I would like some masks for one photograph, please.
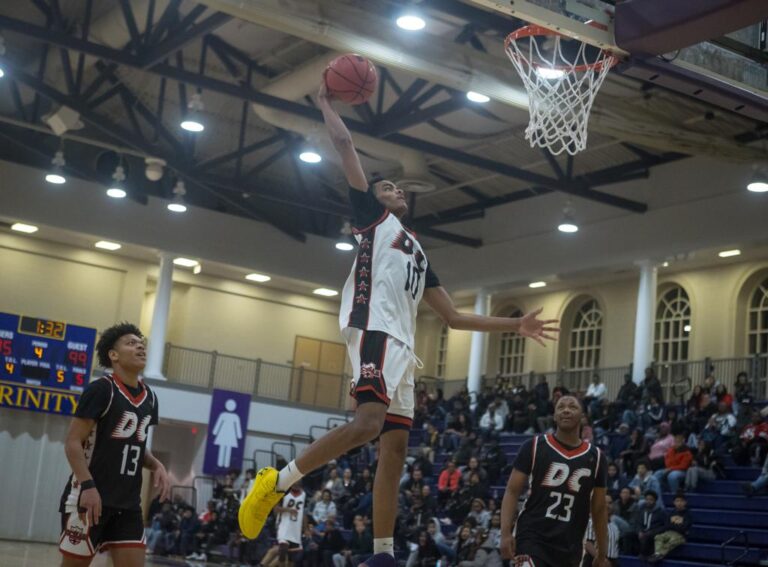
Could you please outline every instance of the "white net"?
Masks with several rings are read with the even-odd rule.
[[[505,51],[521,77],[529,96],[530,121],[525,134],[532,147],[544,147],[556,156],[564,152],[574,155],[586,148],[589,116],[595,97],[609,70],[618,60],[606,50],[594,48],[583,42],[566,38],[537,26],[528,26],[508,36],[505,42]]]

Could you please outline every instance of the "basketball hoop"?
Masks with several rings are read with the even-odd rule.
[[[595,97],[611,67],[618,63],[618,58],[607,50],[597,48],[537,25],[528,25],[508,35],[504,43],[505,51],[521,77],[529,96],[530,121],[525,134],[532,147],[543,147],[556,156],[565,151],[573,155],[585,149],[587,140],[587,128],[589,116]]]

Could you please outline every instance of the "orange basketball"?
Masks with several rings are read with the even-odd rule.
[[[324,75],[328,92],[335,98],[348,104],[355,105],[361,104],[367,101],[377,86],[377,75],[376,68],[368,59],[356,54],[346,54],[338,57],[329,63]]]

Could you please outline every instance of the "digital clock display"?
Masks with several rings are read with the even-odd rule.
[[[4,313],[0,313],[0,381],[12,382],[77,392],[81,392],[89,381],[93,359],[96,330],[89,328],[46,319]]]
[[[23,316],[19,317],[19,325],[18,329],[20,333],[32,334],[43,337],[48,337],[60,340],[65,339],[66,329],[66,324],[63,322]]]

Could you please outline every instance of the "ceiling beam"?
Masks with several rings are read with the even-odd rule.
[[[564,192],[573,195],[639,213],[646,212],[647,206],[643,203],[594,191],[587,186],[563,182],[511,165],[401,134],[389,134],[385,139],[398,145],[503,175]],[[318,110],[299,103],[278,98],[258,91],[247,85],[238,85],[187,71],[165,64],[158,64],[146,71],[186,84],[243,100],[247,100],[269,107],[306,117],[322,123],[322,114]],[[0,15],[0,28],[24,34],[65,48],[83,52],[134,68],[141,68],[141,61],[133,55],[96,44],[59,32],[53,32],[32,24]],[[376,133],[371,126],[360,121],[345,119],[349,130],[376,137]]]
[[[304,242],[307,238],[303,233],[285,224],[282,220],[276,219],[262,211],[257,211],[224,195],[209,185],[201,181],[192,168],[190,163],[182,156],[178,156],[175,152],[166,152],[147,141],[133,134],[119,125],[110,122],[102,116],[95,113],[77,97],[63,93],[21,70],[5,61],[5,70],[8,75],[57,104],[68,106],[77,112],[86,123],[108,136],[117,139],[126,144],[149,155],[165,160],[169,167],[174,170],[189,183],[215,194],[221,199],[242,210],[247,212],[249,216],[265,221],[298,241]]]
[[[189,29],[181,32],[177,34],[173,34],[168,38],[157,45],[150,48],[141,55],[141,64],[142,68],[146,69],[155,65],[163,61],[183,48],[190,43],[230,21],[232,17],[218,11],[201,22],[196,24]]]

